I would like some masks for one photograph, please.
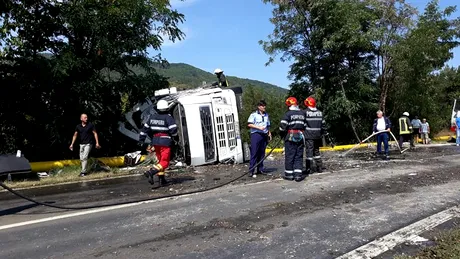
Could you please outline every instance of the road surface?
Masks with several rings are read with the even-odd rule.
[[[423,147],[399,157],[395,155],[394,160],[386,161],[370,158],[369,151],[352,155],[348,158],[338,159],[336,153],[325,154],[326,165],[335,170],[310,176],[301,183],[285,181],[278,177],[282,169],[282,161],[267,161],[268,165],[276,169],[272,177],[264,176],[254,179],[246,177],[238,182],[208,192],[106,208],[74,211],[68,210],[64,211],[35,205],[6,193],[0,193],[0,253],[3,258],[335,258],[387,234],[458,204],[460,197],[460,148],[450,145],[429,148]],[[173,193],[185,191],[172,184],[168,190],[150,190],[143,177],[139,176],[105,184],[97,183],[80,184],[78,188],[61,186],[45,192],[35,189],[21,191],[42,201],[68,205],[95,204],[158,196],[156,193]],[[191,181],[200,181],[201,174],[197,172]],[[228,173],[220,169],[219,175]],[[214,179],[215,184],[224,180]]]

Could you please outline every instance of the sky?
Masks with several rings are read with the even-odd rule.
[[[186,35],[185,40],[173,42],[165,41],[160,54],[171,63],[186,63],[212,73],[215,68],[221,68],[226,75],[252,79],[267,82],[287,89],[291,82],[287,77],[291,62],[282,62],[278,59],[268,66],[264,66],[269,57],[258,42],[267,38],[272,32],[274,27],[269,20],[272,16],[273,7],[269,4],[264,4],[262,0],[171,0],[172,7],[185,15],[185,22],[179,26]],[[407,2],[418,8],[421,13],[429,0],[407,0]],[[447,63],[452,66],[460,66],[460,47],[454,51],[454,58]],[[440,6],[445,7],[451,5],[456,5],[457,0],[440,0]],[[453,16],[460,17],[460,9]]]

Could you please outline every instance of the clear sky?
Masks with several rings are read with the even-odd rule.
[[[287,88],[291,81],[286,77],[289,70],[289,62],[284,63],[278,60],[266,68],[265,64],[269,57],[258,43],[259,40],[266,40],[268,35],[272,32],[273,26],[270,22],[272,6],[264,3],[260,0],[186,0],[182,2],[178,0],[171,0],[172,6],[185,15],[185,22],[180,26],[186,35],[186,39],[175,43],[166,41],[162,48],[162,56],[172,63],[186,63],[210,72],[217,68],[224,70],[226,75],[263,81]],[[447,63],[452,66],[460,66],[460,49],[456,48],[454,52],[454,58]],[[429,0],[407,0],[422,11]],[[456,5],[457,0],[440,0],[440,6]],[[460,9],[453,16],[460,16]]]

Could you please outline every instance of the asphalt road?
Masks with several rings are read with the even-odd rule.
[[[431,149],[418,149],[405,160],[385,161],[370,161],[366,159],[347,169],[311,176],[301,183],[289,182],[273,177],[260,178],[256,181],[246,181],[207,192],[182,197],[165,199],[104,210],[64,211],[34,206],[5,194],[0,195],[0,254],[2,258],[259,258],[334,258],[379,237],[446,208],[459,203],[460,164],[460,149],[453,146],[444,146]],[[87,184],[76,191],[57,192],[37,196],[43,201],[47,200],[69,205],[88,204],[103,200],[113,192],[112,201],[125,199],[116,191],[137,190],[139,197],[154,196],[155,192],[140,186],[146,180],[132,177],[127,181],[109,184]],[[30,220],[39,220],[32,225]],[[279,161],[273,165],[282,166]]]

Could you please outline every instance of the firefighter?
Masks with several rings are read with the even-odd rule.
[[[399,145],[402,150],[403,142],[408,141],[410,142],[410,146],[411,148],[415,147],[414,144],[412,136],[412,132],[413,130],[411,122],[410,124],[409,114],[408,112],[404,112],[402,116],[399,119]]]
[[[214,74],[216,74],[218,81],[213,83],[212,86],[216,86],[218,85],[220,87],[228,87],[228,81],[226,79],[225,75],[223,74],[223,70],[222,70],[218,68],[214,70]]]
[[[307,173],[322,172],[322,161],[319,149],[322,143],[321,139],[323,135],[327,135],[325,127],[325,123],[322,112],[316,108],[316,101],[313,97],[309,97],[305,99],[304,103],[306,107],[305,114],[306,119],[305,120],[306,125],[304,134],[305,138],[306,152],[306,167]],[[316,167],[313,165],[316,164]]]
[[[289,109],[283,117],[280,123],[280,128],[281,135],[284,139],[285,143],[285,180],[294,180],[298,182],[302,181],[303,155],[305,139],[303,134],[306,126],[305,119],[305,113],[299,109],[298,103],[296,97],[289,97],[285,102]]]
[[[167,183],[165,177],[165,169],[169,166],[171,154],[171,147],[173,143],[173,138],[177,137],[177,126],[172,116],[167,112],[168,106],[168,102],[165,100],[158,100],[156,108],[157,106],[158,113],[150,115],[140,133],[139,144],[143,146],[147,135],[151,135],[151,142],[150,147],[153,147],[158,159],[158,164],[154,165],[150,170],[143,174],[149,179],[149,183],[153,185],[154,181],[153,179],[154,175],[158,175],[160,185],[165,186]]]

